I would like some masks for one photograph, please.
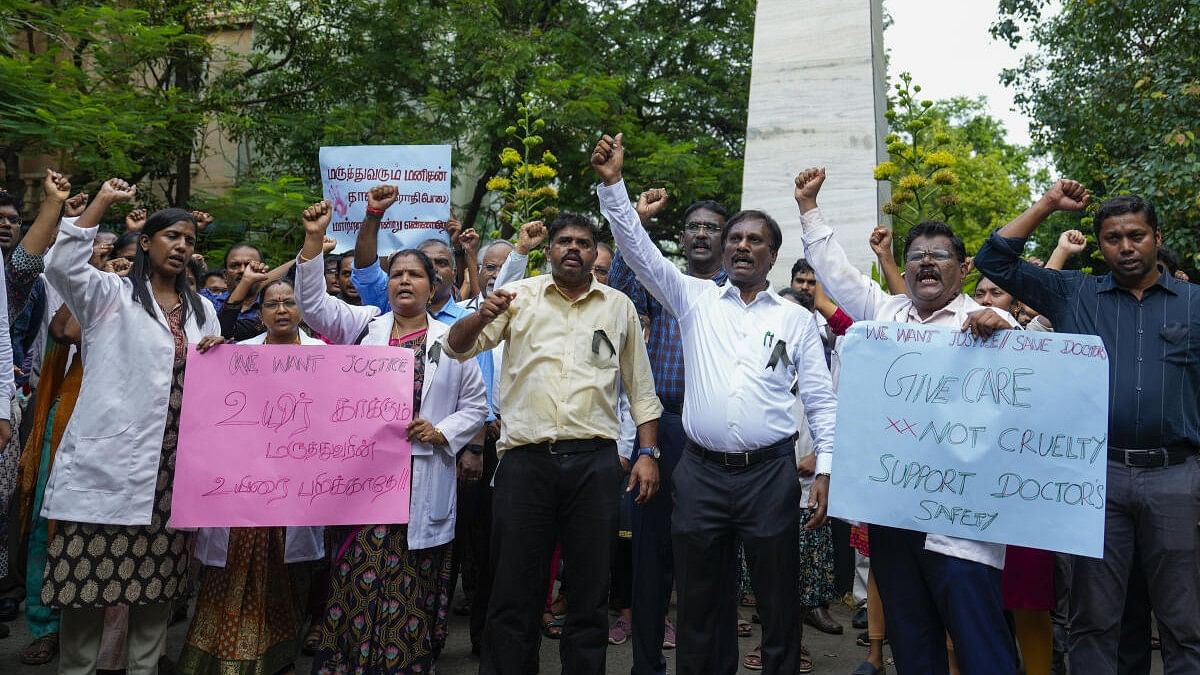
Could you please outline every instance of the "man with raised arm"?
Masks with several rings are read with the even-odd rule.
[[[763,627],[763,673],[793,675],[800,664],[798,577],[800,486],[794,452],[798,429],[792,410],[798,395],[804,404],[817,450],[817,475],[809,504],[816,509],[807,527],[820,527],[825,518],[836,403],[819,339],[810,312],[776,295],[766,280],[782,241],[777,223],[762,211],[742,211],[729,218],[720,233],[721,260],[730,282],[724,286],[685,274],[661,254],[640,223],[621,176],[624,157],[623,136],[601,138],[590,160],[601,180],[598,198],[624,259],[648,291],[679,321],[687,372],[682,416],[688,446],[672,477],[675,505],[671,530],[678,600],[678,672],[682,675],[737,672],[738,654],[733,626],[736,620],[735,539],[740,536],[746,547]]]
[[[1133,194],[1104,201],[1093,220],[1097,244],[1110,272],[1103,276],[1037,267],[1021,259],[1027,237],[1055,210],[1080,211],[1090,199],[1085,188],[1073,180],[1060,180],[1024,213],[992,235],[976,256],[975,264],[988,278],[1049,318],[1057,332],[1099,335],[1108,354],[1110,381],[1106,517],[1103,559],[1075,557],[1071,590],[1070,671],[1102,675],[1117,674],[1123,610],[1131,587],[1143,585],[1130,574],[1142,574],[1160,630],[1165,674],[1200,673],[1200,491],[1200,293],[1195,285],[1173,278],[1157,260],[1162,235],[1153,204]]]
[[[899,672],[943,675],[949,671],[945,635],[948,630],[963,674],[1015,674],[1015,657],[1003,611],[1001,583],[1005,546],[872,524],[869,529],[873,569],[886,612],[887,632]],[[892,295],[852,266],[817,207],[817,196],[825,178],[824,168],[801,171],[795,180],[794,196],[799,206],[805,253],[825,291],[837,299],[842,309],[855,320],[874,320],[952,326],[984,338],[1018,324],[1009,314],[981,306],[961,292],[962,280],[968,269],[964,244],[946,223],[927,221],[912,227],[904,241],[906,295]]]

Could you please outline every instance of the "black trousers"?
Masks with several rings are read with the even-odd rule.
[[[794,675],[800,664],[800,618],[798,580],[800,488],[795,463],[790,454],[743,469],[728,471],[685,450],[671,480],[675,501],[672,523],[672,533],[678,601],[677,640],[677,672],[681,675],[732,675],[738,671],[738,649],[736,633],[736,539],[740,537],[745,546],[762,624],[762,672],[768,675]]]
[[[484,442],[482,478],[476,481],[459,481],[458,487],[453,563],[450,589],[454,589],[457,581],[461,575],[464,595],[469,588],[475,592],[471,598],[470,637],[473,651],[478,651],[482,636],[492,585],[490,542],[492,527],[492,489],[490,485],[497,461],[495,441],[489,439]],[[464,563],[468,558],[471,564],[464,567]]]
[[[605,672],[608,622],[609,579],[613,540],[616,532],[621,471],[615,443],[608,443],[594,451],[566,455],[520,450],[508,451],[496,470],[493,512],[492,551],[494,578],[483,637],[480,675],[528,675],[531,654],[536,653],[552,552],[556,542],[561,542],[563,559],[570,565],[571,585],[567,615],[560,644],[561,673],[572,675],[601,675]]]

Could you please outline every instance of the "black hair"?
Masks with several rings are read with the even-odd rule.
[[[611,255],[615,255],[613,248],[607,243],[602,241],[597,241],[596,246],[597,250],[603,250],[607,252]]]
[[[140,233],[136,232],[125,232],[117,237],[109,254],[109,259],[116,259],[118,251],[132,245],[136,246],[139,242]]]
[[[153,295],[149,287],[148,280],[150,274],[148,253],[139,245],[128,277],[131,281],[133,298],[153,317],[157,317]],[[195,313],[198,324],[203,325],[206,318],[201,298],[188,284],[188,269],[186,264],[175,277],[175,289],[182,299],[182,321],[185,325],[190,311]],[[195,227],[195,220],[189,211],[177,208],[167,208],[155,212],[148,217],[139,237],[151,238],[159,232],[181,221],[189,222]]]
[[[1171,248],[1164,246],[1160,246],[1157,251],[1157,258],[1159,262],[1163,263],[1167,270],[1172,276],[1177,272],[1181,265],[1181,261],[1177,253]]]
[[[187,262],[186,269],[195,280],[197,288],[201,287],[203,278],[207,276],[205,266],[199,261],[191,257]]]
[[[683,214],[683,222],[686,223],[690,215],[694,212],[701,209],[706,209],[718,214],[723,221],[729,218],[729,212],[721,203],[711,200],[698,200],[689,205],[685,210]]]
[[[764,223],[771,232],[773,240],[770,248],[773,253],[778,251],[782,243],[782,232],[777,222],[768,214],[759,210],[741,210],[729,218],[721,232],[721,246],[724,248],[729,232],[735,225],[748,220],[758,220]]]
[[[257,297],[257,304],[261,306],[267,291],[271,288],[278,285],[284,285],[292,289],[294,294],[295,288],[294,283],[290,280],[286,278],[279,278],[265,284],[260,290]]]
[[[446,248],[451,254],[450,258],[451,268],[457,270],[457,261],[452,246],[444,240],[437,238],[429,238],[420,243],[417,247],[417,250],[424,252],[425,249],[430,246],[441,246]]]
[[[594,244],[598,241],[595,227],[592,222],[582,215],[566,212],[562,212],[553,220],[549,226],[547,236],[547,242],[552,243],[557,234],[562,230],[569,227],[577,227],[587,230]]]
[[[355,251],[350,250],[336,256],[338,263],[338,269],[340,275],[340,271],[342,262],[348,258],[353,259],[355,255]],[[351,268],[353,270],[355,266],[354,266],[353,262]]]
[[[216,277],[224,280],[224,274],[222,270],[218,270],[214,271],[209,271],[204,274],[201,279],[201,283],[205,282],[208,278],[212,277]]]
[[[793,265],[791,269],[791,278],[795,278],[796,274],[803,272],[816,274],[813,268],[804,258],[799,258]]]
[[[387,265],[387,275],[390,280],[391,272],[395,260],[403,256],[412,256],[418,258],[422,265],[425,271],[432,290],[433,287],[437,285],[438,281],[434,281],[439,278],[432,260],[424,252],[419,249],[404,249],[394,253],[388,258]]]
[[[20,211],[20,205],[15,197],[10,193],[0,189],[0,207],[11,206]]]
[[[224,267],[228,268],[229,258],[232,253],[240,249],[250,249],[255,251],[258,255],[260,262],[264,261],[264,258],[261,249],[254,245],[248,242],[238,242],[231,246],[227,251],[224,258]]]
[[[1099,237],[1101,228],[1104,222],[1111,217],[1128,214],[1141,214],[1156,235],[1159,230],[1159,222],[1157,218],[1156,211],[1152,203],[1137,195],[1123,195],[1105,201],[1100,206],[1093,220],[1093,227],[1095,235]]]
[[[913,241],[921,237],[945,237],[951,241],[955,255],[959,263],[966,262],[966,249],[963,240],[955,234],[951,227],[944,222],[931,220],[919,223],[910,230],[905,237],[903,250],[906,257]]]

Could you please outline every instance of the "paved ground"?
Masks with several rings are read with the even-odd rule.
[[[847,628],[842,636],[829,636],[807,626],[805,642],[812,653],[818,675],[849,675],[865,656],[865,648],[855,645],[855,638],[859,632],[850,628],[850,611],[842,605],[833,609],[834,617]],[[478,663],[470,654],[466,619],[452,615],[450,638],[446,650],[438,664],[438,675],[475,675]],[[22,666],[17,655],[20,649],[29,642],[29,635],[23,623],[18,621],[9,625],[13,630],[11,637],[0,641],[0,675],[49,675],[56,672],[56,663],[38,667]],[[628,674],[631,661],[631,644],[609,647],[607,672],[613,674]],[[557,648],[558,642],[544,639],[541,649],[542,674],[556,675],[560,672]],[[168,654],[173,657],[179,654],[188,626],[182,622],[169,631]],[[738,641],[743,656],[757,644],[760,626],[755,625],[755,636]],[[297,664],[297,673],[309,673],[310,661],[302,658]],[[1162,675],[1161,662],[1156,655],[1152,674]],[[668,668],[674,668],[673,652],[667,652]],[[748,619],[750,610],[742,609]],[[753,672],[741,668],[740,673]],[[887,672],[895,673],[890,666]]]

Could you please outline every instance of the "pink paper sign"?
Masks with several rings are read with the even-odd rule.
[[[203,355],[189,347],[181,415],[170,524],[175,527],[338,525],[408,522],[412,450],[405,431],[412,418],[413,351],[396,347],[277,345],[221,345]]]

